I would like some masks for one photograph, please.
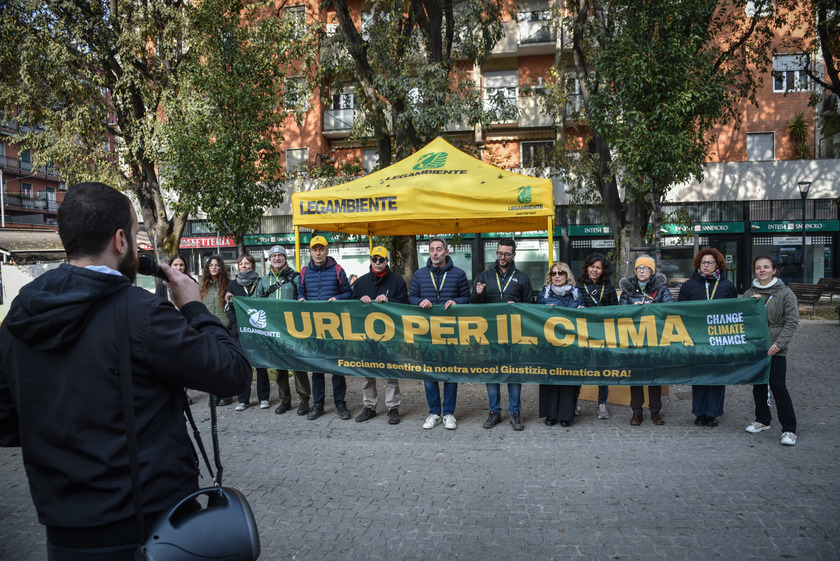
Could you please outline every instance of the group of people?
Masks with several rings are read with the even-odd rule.
[[[281,246],[270,249],[271,270],[258,281],[253,258],[242,256],[236,280],[231,281],[220,257],[208,259],[200,286],[188,275],[187,260],[179,255],[160,267],[168,280],[156,296],[136,287],[138,219],[129,198],[101,182],[72,185],[58,211],[58,228],[69,262],[43,274],[21,290],[0,327],[0,446],[20,448],[38,518],[45,527],[49,561],[89,559],[134,560],[142,530],[181,498],[198,489],[198,467],[185,424],[186,387],[219,396],[239,395],[240,405],[249,403],[252,368],[231,332],[236,318],[228,315],[230,298],[237,294],[306,301],[355,299],[380,305],[398,301],[422,307],[463,305],[472,302],[531,302],[532,292],[528,277],[515,267],[516,243],[510,238],[499,241],[495,265],[480,275],[471,291],[464,271],[454,266],[444,238],[432,238],[426,266],[417,271],[409,286],[389,269],[389,252],[382,246],[372,249],[370,270],[351,286],[342,268],[329,256],[326,238],[316,235],[310,242],[311,261],[298,273],[289,266]],[[745,430],[756,434],[771,429],[770,393],[775,398],[784,446],[796,444],[796,417],[786,385],[786,354],[798,322],[798,303],[790,289],[778,277],[774,259],[760,254],[753,262],[755,278],[745,295],[764,302],[771,341],[769,384],[754,385],[755,419]],[[620,281],[621,299],[611,284],[612,268],[605,255],[588,255],[577,284],[566,264],[554,263],[536,300],[545,305],[581,307],[659,303],[674,300],[651,258],[642,255],[635,263],[635,276]],[[679,301],[737,297],[735,289],[725,277],[726,261],[716,249],[705,248],[695,256],[693,277],[680,289]],[[577,387],[551,386],[540,389],[540,415],[550,424],[571,425],[576,411]],[[444,383],[442,402],[439,383],[425,383],[429,414],[422,427],[455,429],[456,383]],[[324,414],[325,374],[313,372],[311,390],[306,372],[294,373],[300,405],[297,412],[313,420]],[[697,426],[716,427],[723,412],[724,386],[693,387],[693,410]],[[367,379],[363,391],[364,410],[355,419],[361,423],[377,416],[376,380]],[[400,390],[397,380],[387,380],[385,400],[390,424],[399,423]],[[509,421],[514,430],[522,430],[519,384],[508,384]],[[487,384],[490,413],[483,427],[491,428],[501,422],[500,385]],[[332,375],[333,397],[339,418],[349,419],[344,377]],[[138,470],[132,475],[126,435],[129,416],[134,417]],[[292,408],[287,373],[279,371],[280,415]],[[660,392],[649,387],[651,420],[662,425]],[[633,390],[631,425],[642,423],[642,392]],[[268,407],[267,374],[258,374],[260,406]],[[608,418],[605,393],[599,396],[599,417]]]
[[[225,294],[205,303],[213,312],[215,303],[227,301],[228,321],[235,327],[236,319],[228,302],[233,294],[283,299],[314,300],[350,299],[381,304],[391,302],[414,305],[424,308],[480,303],[529,303],[576,308],[667,303],[675,301],[663,273],[657,272],[655,260],[646,254],[635,259],[633,276],[620,279],[618,292],[612,282],[613,266],[606,256],[595,251],[587,256],[577,280],[566,263],[556,262],[550,266],[544,286],[535,294],[528,276],[515,266],[516,242],[510,238],[499,240],[494,265],[479,275],[471,288],[464,271],[453,264],[446,239],[435,237],[430,240],[427,264],[416,272],[409,285],[389,268],[389,251],[380,245],[371,250],[369,272],[350,285],[340,265],[330,255],[326,238],[315,235],[310,243],[311,260],[298,275],[287,263],[285,248],[276,245],[269,250],[270,271],[260,280],[253,271],[253,258],[247,254],[239,259],[239,274],[235,282],[218,281],[228,287]],[[796,443],[796,423],[791,401],[785,385],[785,352],[798,322],[798,307],[794,294],[775,275],[778,269],[772,257],[763,254],[754,261],[756,279],[746,296],[764,299],[772,340],[769,390],[776,400],[783,434],[781,443],[791,445]],[[735,285],[726,278],[727,260],[716,248],[707,247],[698,252],[693,261],[693,275],[680,288],[678,301],[708,300],[739,297]],[[570,427],[579,413],[580,385],[539,385],[539,415],[548,426]],[[453,431],[457,426],[455,415],[458,383],[444,381],[442,394],[439,382],[426,381],[425,390],[429,412],[422,426],[428,431],[440,424]],[[697,427],[717,427],[724,410],[725,385],[705,386],[696,385],[692,387],[692,411]],[[309,409],[310,388],[306,372],[293,372],[299,403],[297,413],[313,420],[324,414],[325,388],[324,373],[312,373],[313,409]],[[748,432],[760,432],[770,429],[767,385],[755,387],[756,421],[747,427]],[[501,392],[499,383],[486,383],[489,413],[482,427],[490,429],[502,422]],[[364,422],[377,416],[377,379],[366,377],[363,388],[363,409],[355,421]],[[508,420],[513,430],[523,430],[520,383],[508,383]],[[398,379],[385,381],[385,405],[389,424],[398,424],[401,397]],[[332,375],[333,397],[338,416],[345,420],[351,417],[346,401],[346,381],[344,376]],[[630,386],[631,426],[640,426],[644,420],[645,386]],[[650,421],[655,425],[663,425],[661,386],[646,386]],[[274,411],[281,415],[292,408],[287,371],[276,374],[281,404]],[[262,408],[268,408],[269,383],[267,370],[257,370],[257,390]],[[598,386],[598,418],[609,419],[609,386]],[[250,389],[240,396],[237,411],[249,407]],[[211,267],[204,273],[215,274]]]

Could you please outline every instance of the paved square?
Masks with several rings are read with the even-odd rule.
[[[508,423],[503,389],[503,423],[487,431],[480,427],[487,415],[487,397],[484,385],[459,385],[456,431],[420,429],[428,410],[421,381],[403,381],[402,423],[388,426],[383,403],[385,382],[380,382],[379,415],[368,422],[342,421],[336,416],[328,384],[327,414],[314,422],[290,413],[275,415],[276,389],[272,390],[272,408],[235,412],[232,406],[221,408],[219,427],[226,484],[244,492],[259,522],[263,560],[313,561],[546,559],[643,560],[717,559],[762,561],[776,559],[840,560],[840,384],[838,380],[840,325],[836,322],[802,320],[788,355],[788,384],[797,414],[799,442],[794,448],[779,445],[780,428],[774,417],[773,429],[754,436],[743,429],[753,418],[751,387],[727,387],[725,413],[718,428],[694,427],[690,387],[676,386],[663,398],[665,426],[654,426],[646,415],[641,427],[629,427],[630,407],[611,404],[611,419],[598,420],[596,404],[582,401],[583,412],[571,428],[547,427],[537,417],[537,385],[526,385],[522,391],[524,432],[514,432]],[[39,561],[45,559],[45,531],[36,519],[18,449],[0,449],[0,561]],[[209,414],[206,395],[191,392],[206,445],[210,446]],[[347,402],[354,416],[361,411],[361,379],[348,377]]]

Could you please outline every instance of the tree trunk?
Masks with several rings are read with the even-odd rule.
[[[152,243],[156,261],[160,263],[168,261],[169,257],[178,253],[181,238],[187,221],[188,215],[184,213],[175,213],[171,219],[167,217],[164,203],[154,165],[150,161],[145,161],[134,170],[134,176],[140,178],[139,184],[134,187],[134,192],[138,200],[146,229]]]

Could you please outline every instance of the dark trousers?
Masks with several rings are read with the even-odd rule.
[[[630,393],[631,397],[630,406],[634,414],[641,414],[644,402],[644,386],[630,386]],[[659,413],[662,407],[661,396],[661,386],[648,386],[649,407],[650,413]]]
[[[270,396],[270,382],[267,369],[256,369],[257,389],[257,396],[260,401],[268,401]],[[238,398],[239,403],[249,403],[251,394],[251,385],[249,384],[246,392],[239,395]]]
[[[314,405],[323,407],[326,395],[325,380],[325,373],[312,373],[312,393]],[[331,375],[332,380],[333,396],[335,405],[338,406],[345,403],[345,397],[347,388],[345,376]]]
[[[786,356],[772,356],[769,378],[769,388],[776,403],[777,415],[783,432],[796,432],[796,419],[792,402],[786,386]],[[769,425],[772,419],[767,388],[765,384],[753,386],[753,394],[755,405],[755,417],[756,421],[765,425]]]
[[[719,417],[723,415],[724,411],[725,386],[716,385],[714,386],[706,386],[692,385],[692,414],[696,416],[702,416]]]

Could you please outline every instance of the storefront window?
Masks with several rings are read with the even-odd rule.
[[[802,236],[763,236],[753,238],[752,259],[761,254],[771,255],[777,262],[779,269],[779,278],[787,284],[792,283],[816,283],[821,278],[834,278],[834,273],[832,265],[833,245],[833,236],[806,236],[805,257],[805,276],[803,280],[802,265]]]

